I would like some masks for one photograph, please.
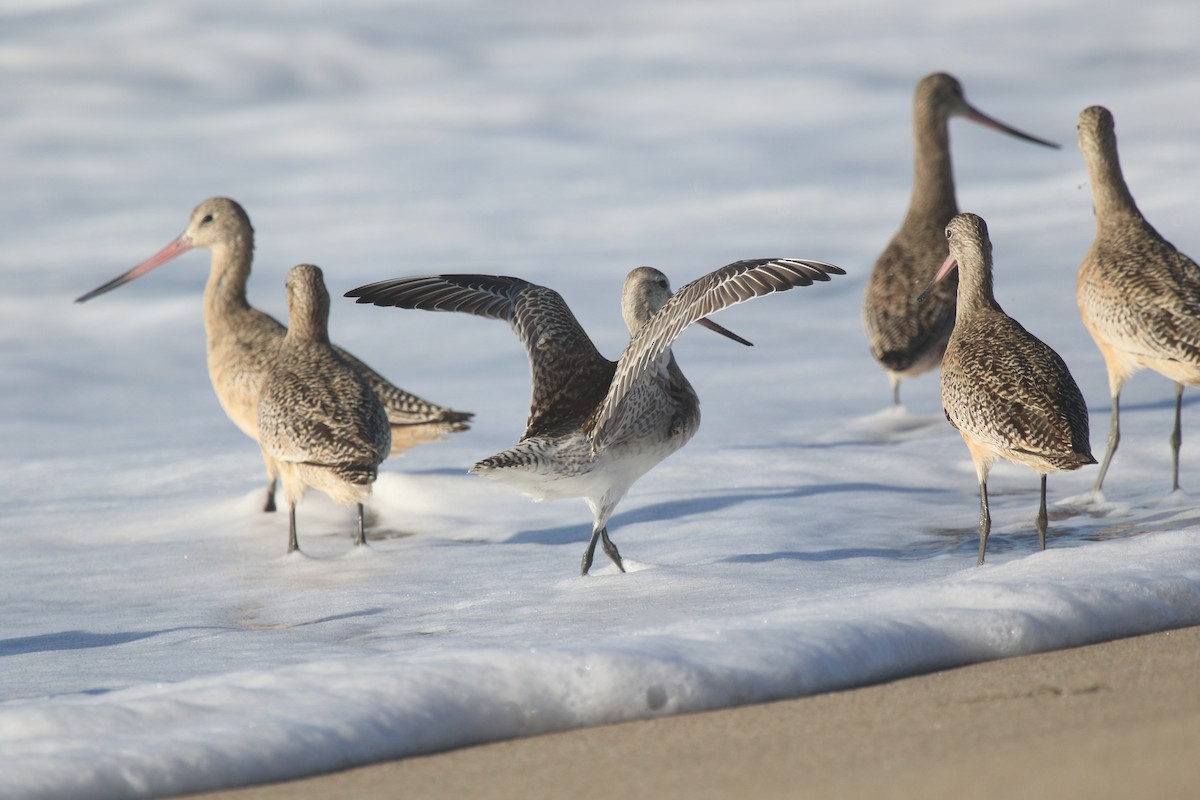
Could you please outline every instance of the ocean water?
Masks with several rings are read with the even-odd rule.
[[[1127,181],[1149,219],[1186,253],[1200,254],[1193,178],[1200,170],[1200,53],[1193,44],[1200,8],[1181,0],[1099,12],[1079,0],[954,3],[610,2],[294,2],[166,4],[142,0],[8,2],[0,12],[3,291],[0,302],[0,798],[149,797],[269,781],[515,736],[818,693],[993,658],[1059,648],[1200,622],[1200,464],[1194,396],[1186,396],[1181,492],[1170,493],[1171,384],[1152,374],[1135,377],[1122,394],[1122,443],[1101,498],[1090,494],[1096,468],[1050,476],[1050,548],[1036,550],[1037,476],[1000,464],[989,481],[994,525],[986,567],[975,568],[978,493],[968,452],[942,416],[934,374],[904,383],[901,412],[867,351],[859,309],[870,266],[903,216],[911,182],[911,89],[927,72],[952,71],[984,112],[1063,146],[1043,149],[958,120],[950,123],[960,207],[987,219],[995,248],[997,297],[1009,313],[1063,354],[1091,407],[1093,448],[1101,455],[1111,409],[1103,363],[1077,316],[1073,279],[1092,236],[1090,192],[1073,125],[1080,109],[1099,102],[1114,111]],[[847,276],[726,310],[717,320],[755,343],[749,350],[698,329],[683,333],[674,351],[702,400],[704,419],[696,439],[635,484],[609,525],[631,571],[620,575],[602,555],[589,578],[576,574],[591,522],[583,501],[537,504],[465,470],[519,438],[529,404],[529,363],[516,337],[499,322],[357,305],[339,295],[363,283],[407,274],[466,271],[516,275],[560,290],[602,352],[615,359],[627,340],[618,301],[624,273],[644,263],[663,269],[677,286],[737,258],[808,257],[841,264]],[[332,338],[410,391],[476,415],[472,429],[385,463],[370,509],[371,547],[353,551],[354,512],[311,492],[298,511],[302,554],[285,557],[286,515],[260,513],[264,480],[258,448],[225,419],[207,382],[201,304],[208,254],[193,253],[85,306],[71,301],[151,254],[181,231],[194,204],[213,194],[239,199],[258,231],[251,302],[284,320],[283,275],[300,261],[321,265],[333,295]]]

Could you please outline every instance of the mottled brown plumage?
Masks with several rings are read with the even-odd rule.
[[[263,381],[274,364],[287,329],[272,317],[250,305],[245,294],[254,251],[254,232],[246,212],[232,199],[216,197],[205,200],[195,208],[185,231],[153,257],[76,300],[81,303],[126,283],[196,247],[211,250],[211,268],[204,296],[204,305],[208,366],[212,385],[223,410],[246,435],[258,442],[257,414]],[[344,350],[335,348],[343,358],[361,372],[382,400],[392,426],[392,455],[398,455],[415,444],[442,439],[446,433],[466,430],[472,414],[443,408],[400,389]],[[276,475],[269,460],[266,465],[270,482],[264,510],[273,512]]]
[[[1181,404],[1184,385],[1200,385],[1200,267],[1163,238],[1141,214],[1127,186],[1120,167],[1113,115],[1102,106],[1092,106],[1081,112],[1078,122],[1079,144],[1086,161],[1091,184],[1096,226],[1095,240],[1082,262],[1077,281],[1077,299],[1083,322],[1102,353],[1107,369],[1113,407],[1106,453],[1094,489],[1099,492],[1119,440],[1119,397],[1124,382],[1140,369],[1151,369],[1175,382],[1176,392],[1175,426],[1172,434],[1173,490],[1179,489],[1179,449],[1181,441]]]
[[[983,563],[990,526],[986,484],[990,467],[998,457],[1028,467],[1041,475],[1041,503],[1037,520],[1040,546],[1045,547],[1046,513],[1046,475],[1050,472],[1075,469],[1095,462],[1090,450],[1088,410],[1078,386],[1060,356],[1004,312],[994,298],[992,276],[992,249],[985,222],[978,215],[957,214],[945,228],[950,254],[937,274],[938,281],[958,267],[957,319],[941,365],[941,398],[948,421],[961,433],[974,462],[980,487],[981,509],[979,564]]]
[[[537,500],[584,497],[594,516],[592,533],[580,570],[587,575],[598,541],[619,569],[625,571],[619,553],[607,534],[607,521],[623,496],[637,479],[689,441],[699,426],[699,400],[672,355],[671,344],[693,321],[749,344],[705,319],[706,315],[742,301],[845,274],[840,268],[820,262],[786,259],[736,261],[671,293],[665,274],[645,266],[628,273],[622,296],[622,312],[632,337],[622,357],[615,363],[601,356],[558,292],[516,278],[481,275],[437,275],[388,280],[355,289],[347,295],[380,306],[464,312],[509,322],[527,349],[532,371],[532,400],[525,432],[517,445],[477,463],[470,471],[508,484]]]
[[[298,265],[289,272],[286,282],[290,325],[264,383],[257,413],[257,429],[265,460],[276,465],[289,509],[289,553],[298,549],[295,518],[296,506],[308,488],[318,488],[339,503],[358,505],[358,545],[366,544],[362,505],[369,499],[378,468],[391,448],[391,428],[384,406],[362,373],[331,346],[327,329],[329,298],[320,269],[312,265]]]
[[[915,88],[913,118],[914,148],[914,173],[911,199],[904,221],[874,265],[864,296],[863,320],[872,355],[887,373],[893,392],[893,405],[899,405],[899,380],[923,374],[939,364],[954,324],[956,283],[953,275],[929,290],[930,280],[945,255],[944,229],[947,223],[958,212],[950,151],[948,122],[951,117],[961,117],[1028,141],[1051,147],[1058,145],[1022,133],[983,114],[967,102],[958,79],[942,72],[925,76]]]

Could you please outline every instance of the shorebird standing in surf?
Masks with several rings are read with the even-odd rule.
[[[340,356],[330,343],[328,333],[329,298],[320,268],[306,264],[293,267],[286,279],[290,323],[274,365],[264,381],[257,416],[260,442],[266,462],[275,464],[289,509],[289,553],[297,551],[296,507],[307,488],[318,488],[339,503],[357,504],[358,520],[357,547],[366,543],[363,504],[369,499],[378,468],[391,448],[391,427],[382,403],[361,372]]]
[[[664,273],[646,266],[634,270],[625,279],[621,310],[632,337],[618,363],[603,358],[558,293],[517,278],[482,275],[436,275],[381,281],[347,292],[360,303],[439,311],[458,311],[509,322],[527,349],[532,371],[532,399],[526,430],[518,444],[475,465],[471,472],[505,483],[538,501],[582,496],[595,517],[592,534],[581,563],[581,574],[588,574],[598,541],[622,573],[624,565],[606,525],[619,501],[638,478],[685,444],[699,428],[699,398],[677,365],[670,347],[683,330],[693,321],[750,345],[705,317],[736,303],[844,274],[841,268],[820,262],[795,259],[764,259],[735,262],[691,282],[673,294]]]
[[[1062,358],[1053,350],[1001,310],[993,294],[992,249],[985,221],[972,213],[957,214],[944,231],[951,251],[933,280],[941,281],[957,267],[960,276],[957,291],[957,318],[941,366],[941,397],[947,419],[961,433],[974,463],[980,487],[980,520],[978,564],[983,564],[991,523],[986,481],[992,464],[998,458],[1030,467],[1041,476],[1040,505],[1036,521],[1040,548],[1044,550],[1047,525],[1046,474],[1096,463],[1090,451],[1088,410],[1081,393]]]
[[[900,381],[936,368],[940,362],[954,324],[956,282],[953,275],[929,291],[929,282],[945,254],[944,228],[958,211],[950,152],[948,120],[958,116],[1027,141],[1057,149],[1058,145],[1026,134],[985,115],[966,101],[960,81],[946,73],[935,73],[922,78],[915,91],[913,121],[915,153],[913,186],[909,207],[901,225],[873,267],[864,296],[863,319],[872,355],[887,373],[892,390],[893,406],[900,406]]]
[[[75,300],[81,303],[128,283],[194,248],[211,250],[210,272],[204,294],[204,316],[207,339],[207,362],[212,386],[225,413],[246,435],[259,443],[257,416],[263,382],[276,360],[287,329],[269,315],[251,306],[245,295],[254,249],[254,232],[246,212],[232,199],[213,197],[196,206],[184,232],[155,255],[116,278]],[[336,347],[338,354],[357,369],[380,397],[392,427],[391,455],[398,455],[414,445],[443,438],[445,433],[466,430],[472,414],[443,408],[396,387],[351,354]],[[269,483],[264,511],[274,511],[277,473],[269,458],[266,463]]]
[[[1178,490],[1182,398],[1185,385],[1200,385],[1200,267],[1161,236],[1139,211],[1120,168],[1113,115],[1102,106],[1092,106],[1081,112],[1078,122],[1079,144],[1087,164],[1092,193],[1096,227],[1095,239],[1083,261],[1077,278],[1077,299],[1083,322],[1102,353],[1107,369],[1113,410],[1106,451],[1093,491],[1099,492],[1120,439],[1119,402],[1122,385],[1136,372],[1147,367],[1175,382],[1175,421],[1171,439],[1173,477],[1172,490]]]

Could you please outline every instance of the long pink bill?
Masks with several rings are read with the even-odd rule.
[[[145,274],[190,250],[193,246],[185,237],[181,235],[157,253],[118,277],[77,298],[75,303],[81,303],[112,290]]]
[[[971,106],[967,106],[965,118],[976,123],[1027,141],[1056,149],[1060,148],[1059,144],[1038,138],[1009,126],[990,117]]]
[[[931,293],[935,285],[945,278],[953,269],[957,268],[958,262],[951,253],[939,268],[934,277],[922,292],[918,296],[918,302],[924,300],[925,297]]]
[[[733,340],[747,346],[753,346],[753,343],[741,337],[707,318],[700,318],[695,322],[699,325]]]
[[[943,279],[954,269],[958,266],[958,262],[952,253],[946,259],[939,268],[932,281],[931,285],[938,283]]]

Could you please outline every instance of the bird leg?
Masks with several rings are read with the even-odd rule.
[[[616,546],[610,539],[605,526],[601,531],[602,543],[605,552],[616,565],[621,572],[625,574],[625,569],[623,565],[622,559]]]
[[[1040,505],[1038,514],[1036,518],[1040,549],[1044,551],[1046,548],[1046,536],[1048,517],[1046,503],[1046,494],[1047,476],[1043,474],[1041,479]]]
[[[289,510],[290,514],[289,519],[289,539],[287,552],[290,554],[298,550],[298,542],[296,524],[296,507],[295,503],[289,503]]]
[[[581,563],[581,576],[587,576],[593,561],[594,552],[599,536],[599,528],[594,528],[592,534]]]
[[[1093,492],[1097,493],[1101,491],[1102,485],[1112,458],[1120,441],[1119,418],[1119,392],[1112,396],[1112,414],[1109,434],[1107,444],[1107,448]]]
[[[269,483],[267,491],[265,504],[262,512],[269,513],[276,511],[275,495],[277,484],[277,478],[273,476]]]
[[[889,373],[888,377],[892,390],[892,404],[895,409],[901,406],[900,395],[900,387],[901,379],[893,373]]]
[[[984,564],[987,540],[990,533],[991,522],[986,485],[986,480],[980,481],[980,511],[979,548],[977,566]]]
[[[358,528],[357,537],[355,543],[356,546],[364,546],[366,542],[364,516],[364,507],[362,503],[358,503],[357,506],[357,518]]]
[[[593,530],[591,538],[587,547],[581,563],[581,575],[587,576],[593,561],[594,553],[597,543],[602,540],[605,553],[611,558],[621,572],[625,572],[621,557],[616,547],[607,534],[606,525],[597,525]]]
[[[1181,443],[1181,410],[1184,387],[1182,383],[1176,382],[1175,387],[1176,392],[1175,421],[1173,432],[1170,441],[1172,449],[1173,475],[1173,491],[1178,491],[1180,487],[1179,482],[1179,459]]]

